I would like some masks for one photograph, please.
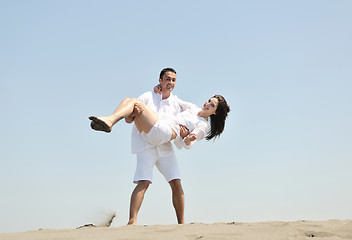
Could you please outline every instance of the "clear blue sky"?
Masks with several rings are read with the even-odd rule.
[[[174,93],[182,99],[200,105],[213,94],[223,94],[232,107],[223,136],[215,142],[201,142],[191,150],[176,151],[180,162],[186,199],[186,221],[207,223],[237,221],[352,219],[352,106],[352,2],[348,0],[274,1],[182,1],[173,2],[157,1],[1,1],[0,3],[0,105],[1,109],[0,160],[0,232],[22,231],[43,228],[73,228],[88,223],[97,223],[108,213],[117,211],[115,226],[127,224],[130,195],[134,187],[132,180],[135,168],[135,156],[130,153],[130,138],[131,126],[123,123],[116,126],[110,135],[90,130],[88,115],[109,115],[124,97],[136,97],[149,90],[157,83],[160,70],[165,67],[174,67],[177,71],[177,84]],[[176,220],[172,206],[170,188],[159,172],[155,169],[154,182],[148,191],[139,216],[139,224],[174,224]]]

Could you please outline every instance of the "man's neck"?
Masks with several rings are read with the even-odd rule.
[[[167,91],[169,92],[163,92],[162,95],[162,100],[166,99],[171,95],[171,91]]]

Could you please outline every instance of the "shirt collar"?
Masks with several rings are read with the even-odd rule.
[[[160,94],[160,100],[163,101],[168,102],[174,98],[174,97],[173,93],[170,93],[170,96],[168,98],[164,99],[162,99],[162,94]]]

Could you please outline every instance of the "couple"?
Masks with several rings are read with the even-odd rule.
[[[176,146],[181,149],[183,147],[188,149],[196,142],[205,138],[209,140],[219,136],[223,132],[227,115],[230,109],[224,98],[219,95],[215,95],[205,102],[202,108],[198,108],[196,105],[183,101],[179,99],[171,93],[175,86],[176,82],[176,71],[171,68],[166,68],[161,71],[159,79],[159,85],[152,91],[142,94],[138,99],[132,98],[125,98],[111,115],[106,117],[98,117],[92,116],[88,118],[91,120],[91,128],[98,131],[111,132],[113,126],[119,121],[124,118],[127,123],[135,122],[132,131],[132,153],[137,154],[137,164],[134,181],[137,185],[131,195],[129,225],[133,225],[137,224],[137,215],[143,201],[144,195],[152,180],[153,167],[156,166],[170,184],[172,191],[172,200],[179,225],[184,223],[184,194],[181,183],[180,173],[177,160],[171,142],[173,139]]]

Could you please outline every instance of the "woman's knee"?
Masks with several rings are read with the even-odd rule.
[[[132,98],[126,97],[121,101],[124,102],[139,102],[141,101],[136,98]]]
[[[126,97],[120,102],[122,103],[126,103],[131,99],[127,97]]]

